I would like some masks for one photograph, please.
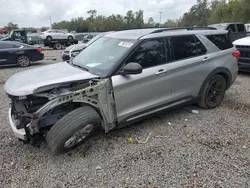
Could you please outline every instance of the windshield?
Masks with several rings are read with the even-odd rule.
[[[92,73],[95,74],[103,76],[107,74],[113,66],[115,66],[117,62],[131,47],[133,45],[135,41],[133,40],[119,39],[106,37],[102,37],[95,42],[89,46],[74,58],[72,61],[73,64],[84,68],[88,70]]]
[[[103,36],[103,34],[98,34],[100,35],[97,35],[90,40],[87,44],[87,46],[91,44],[95,41]]]

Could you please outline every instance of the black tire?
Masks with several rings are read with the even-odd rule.
[[[58,50],[62,49],[62,45],[60,43],[56,43],[53,48],[57,50]]]
[[[21,67],[25,67],[29,66],[31,61],[29,57],[26,55],[21,55],[17,57],[17,64]]]
[[[50,130],[47,134],[46,136],[46,140],[50,149],[51,149],[53,153],[58,154],[64,153],[82,144],[85,140],[89,138],[99,125],[101,121],[101,119],[99,115],[92,107],[88,106],[84,106],[76,109],[72,111],[60,119]],[[68,147],[67,148],[65,144],[76,134],[81,130],[86,128],[86,127],[90,125],[94,125],[91,128],[90,132],[85,135],[84,134],[84,139],[81,135],[78,139],[77,135],[75,136],[74,145]],[[77,141],[80,137],[82,140],[78,142]]]
[[[71,36],[68,36],[68,40],[71,41],[73,40],[73,36],[69,35]]]
[[[46,39],[48,41],[52,41],[52,37],[51,36],[47,36]]]
[[[218,107],[221,103],[223,101],[227,85],[226,79],[222,76],[217,74],[217,75],[212,76],[204,85],[201,92],[200,100],[198,104],[201,107],[205,109],[212,109]]]

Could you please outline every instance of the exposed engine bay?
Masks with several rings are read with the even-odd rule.
[[[11,113],[12,119],[17,129],[25,129],[26,135],[25,140],[31,139],[34,135],[39,134],[43,134],[61,118],[68,113],[73,110],[84,105],[89,105],[93,107],[99,114],[102,119],[102,126],[106,133],[107,132],[115,128],[116,124],[116,117],[115,102],[113,92],[113,88],[111,79],[97,79],[81,82],[67,83],[61,84],[51,89],[41,89],[37,90],[34,94],[26,96],[18,97],[8,95],[11,100]]]

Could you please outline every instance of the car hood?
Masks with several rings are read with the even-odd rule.
[[[72,45],[66,48],[65,51],[69,51],[73,49],[76,50],[81,50],[87,46],[88,45],[82,43],[80,44]]]
[[[233,44],[236,45],[243,45],[250,46],[250,37],[245,37],[234,41]]]
[[[99,77],[98,75],[94,75],[88,72],[72,66],[65,62],[57,63],[50,65],[43,66],[41,67],[23,71],[14,75],[7,80],[4,86],[5,91],[10,95],[17,96],[24,96],[43,91],[48,89],[52,89],[60,84],[70,82],[82,80],[86,80]]]

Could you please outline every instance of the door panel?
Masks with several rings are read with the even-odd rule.
[[[213,58],[211,54],[207,54],[207,50],[201,42],[196,36],[192,35],[182,36],[173,37],[169,38],[173,50],[174,56],[174,61],[169,64],[169,69],[172,73],[172,90],[173,100],[182,99],[180,98],[188,97],[193,98],[198,96],[198,93],[204,80],[211,70],[209,69],[213,68],[208,66]]]
[[[12,61],[14,56],[15,50],[14,46],[11,44],[5,43],[7,44],[1,44],[0,49],[0,65],[14,64],[17,63]]]
[[[127,118],[131,117],[137,113],[141,113],[146,111],[157,107],[163,105],[171,100],[171,78],[170,80],[171,75],[168,71],[168,64],[158,66],[151,68],[143,70],[142,74],[134,75],[123,75],[125,76],[119,75],[113,76],[112,79],[114,89],[114,93],[116,104],[116,109],[119,123],[120,122]],[[159,74],[159,70],[166,70],[166,71]]]
[[[118,119],[119,122],[123,120],[131,117],[152,109],[160,106],[169,101],[171,97],[171,80],[169,79],[168,66],[168,55],[166,46],[164,38],[158,38],[156,39],[150,39],[144,40],[130,57],[128,58],[127,63],[131,62],[135,62],[140,64],[143,68],[143,73],[136,75],[117,75],[112,77],[113,84],[114,88],[114,94],[116,102],[116,107]]]

